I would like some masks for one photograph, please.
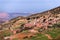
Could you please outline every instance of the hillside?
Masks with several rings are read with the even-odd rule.
[[[5,22],[6,23],[1,24],[4,26],[2,27],[7,26],[12,26],[12,25],[16,26],[17,25],[18,27],[18,23],[20,26],[20,23],[21,19],[24,23],[24,21],[28,22],[31,18],[31,22],[33,18],[33,20],[36,19],[41,18],[42,17],[48,19],[49,17],[53,17],[51,18],[60,16],[60,7],[58,7],[47,11],[45,11],[41,13],[32,14],[32,15],[26,17],[20,16],[17,17]]]
[[[54,39],[58,33],[60,35],[60,32],[57,29],[59,29],[60,30],[59,28],[60,28],[60,7],[58,7],[47,11],[45,11],[41,13],[32,14],[33,15],[27,16],[28,17],[18,16],[19,17],[14,18],[3,23],[0,25],[0,30],[2,30],[5,31],[8,30],[8,32],[11,32],[12,33],[12,36],[9,36],[10,39],[13,39],[16,38],[16,36],[17,36],[17,38],[22,38],[23,40],[24,38],[29,38],[35,35],[34,34],[39,33],[37,36],[39,36],[41,32],[43,35],[46,35],[43,37],[48,36],[46,37],[47,38],[47,37],[51,39],[52,39],[51,36],[48,35],[51,33],[51,35],[53,36]],[[28,35],[24,35],[24,33],[33,33]],[[23,33],[24,36],[17,36],[17,35],[22,35],[20,33]],[[52,35],[53,33],[51,33],[51,32],[54,32],[56,35]],[[55,33],[56,31],[58,31],[57,33]],[[7,36],[7,34],[5,36]],[[12,38],[12,36],[14,37]],[[50,32],[50,33],[47,33]],[[19,33],[19,34],[18,34]],[[11,35],[11,34],[10,34]],[[15,37],[14,36],[15,36]],[[28,39],[27,40],[28,40]],[[42,39],[43,40],[43,39]]]
[[[56,14],[60,14],[60,6],[55,8],[54,8],[50,10],[45,11],[40,13],[33,14],[27,17],[28,18],[39,17],[47,15],[47,16],[50,15],[52,16]]]

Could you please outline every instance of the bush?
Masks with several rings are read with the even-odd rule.
[[[2,32],[2,34],[4,37],[12,35],[12,33],[8,30],[6,30]]]
[[[52,27],[56,28],[54,27],[60,27],[60,23],[56,23],[58,24],[54,24]]]
[[[14,38],[13,40],[18,40],[18,38]]]

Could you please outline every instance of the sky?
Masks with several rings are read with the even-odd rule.
[[[23,16],[28,16],[28,15],[41,12],[52,9],[56,7],[60,6],[60,0],[0,0],[0,18],[14,18],[14,17],[22,15]],[[1,14],[1,12],[2,12],[2,13]]]
[[[4,12],[15,13],[35,13],[40,12],[54,8],[60,6],[60,0],[0,0],[0,12]]]

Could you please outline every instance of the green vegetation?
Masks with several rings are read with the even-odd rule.
[[[52,27],[57,28],[55,27],[60,27],[60,23],[57,23],[52,26]]]
[[[59,34],[60,36],[60,29],[56,28],[57,29],[53,29],[49,31],[47,29],[46,33],[51,35],[52,38],[56,38]]]
[[[37,35],[36,33],[36,36],[29,38],[23,39],[26,40],[48,40],[48,38],[43,34],[38,33]]]
[[[60,27],[60,23],[56,24],[53,25],[52,28],[49,28],[47,30],[42,31],[42,33],[38,33],[34,36],[29,38],[26,38],[22,40],[49,40],[48,37],[45,35],[46,34],[50,35],[53,39],[57,38],[60,35],[60,28],[59,28]],[[5,30],[0,34],[0,40],[2,40],[3,39],[3,37],[9,36],[12,35],[12,32],[8,30]],[[28,33],[28,30],[23,30],[22,33]],[[18,38],[14,38],[13,40],[20,40]],[[41,30],[41,29],[38,29],[38,30]],[[42,33],[44,33],[42,34]],[[23,25],[22,26],[23,26]]]
[[[51,35],[52,38],[55,38],[60,35],[60,23],[57,23],[52,26],[54,28],[50,28],[53,30],[48,31],[50,30],[46,30],[46,33]]]
[[[12,35],[11,31],[7,30],[4,30],[1,35],[5,36],[4,37]]]
[[[18,40],[18,38],[14,38],[13,40]]]
[[[23,39],[26,40],[50,40],[46,37],[48,36],[43,35],[46,34],[50,35],[53,39],[56,39],[60,34],[60,30],[59,26],[60,28],[60,23],[57,24],[55,24],[51,27],[53,28],[48,28],[48,30],[43,30],[45,31],[41,32],[45,34],[38,33],[37,35],[36,33],[36,36],[29,38]]]
[[[24,30],[20,33],[28,33],[30,31],[26,30]]]
[[[49,29],[42,33],[45,33],[43,34],[39,33],[35,35],[37,36],[32,36],[34,37],[23,39],[26,40],[49,40],[47,36],[43,35],[46,34],[50,35],[53,39],[57,38],[60,34],[60,28],[54,28],[56,29],[52,28],[50,31]]]

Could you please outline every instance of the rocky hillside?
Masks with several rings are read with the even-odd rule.
[[[28,18],[35,18],[33,17],[37,18],[43,16],[47,16],[48,18],[49,14],[51,16],[55,16],[57,13],[57,15],[60,14],[60,5],[59,7],[51,9],[52,10],[48,10],[40,13],[33,14],[27,17]]]
[[[32,15],[25,17],[20,16],[12,19],[8,21],[7,21],[4,23],[0,25],[1,27],[5,28],[12,27],[12,28],[16,27],[20,27],[22,25],[20,24],[32,23],[36,22],[38,19],[41,23],[42,21],[40,20],[44,19],[42,20],[46,19],[47,20],[56,18],[60,18],[60,7],[58,7],[47,11],[45,11],[41,13],[32,14]],[[39,23],[38,22],[38,24],[39,24]]]
[[[6,39],[6,40],[9,40],[10,39],[13,40],[14,38],[19,38],[17,39],[18,40],[18,39],[21,40],[21,39],[24,39],[27,38],[27,40],[32,38],[31,37],[33,37],[32,39],[36,40],[34,38],[37,38],[40,39],[41,38],[41,33],[42,35],[46,35],[44,36],[44,39],[43,39],[43,37],[42,37],[42,40],[44,40],[45,39],[45,36],[47,36],[48,37],[48,39],[52,39],[52,37],[49,35],[52,34],[52,36],[54,36],[54,37],[57,36],[56,34],[59,34],[60,35],[60,31],[59,30],[60,30],[60,7],[58,7],[41,13],[32,14],[33,15],[27,16],[28,17],[18,16],[19,17],[13,18],[13,19],[9,20],[1,24],[0,24],[0,29],[1,31],[0,32],[3,32],[0,35],[3,34],[3,37],[2,37],[3,40]],[[33,36],[35,36],[35,34],[40,33],[36,37],[33,37]],[[7,30],[9,30],[7,31]],[[50,32],[48,33],[48,32]],[[31,34],[31,33],[33,33]],[[28,34],[27,34],[28,33]],[[55,34],[55,35],[54,35]],[[40,37],[40,38],[39,38]]]
[[[1,24],[1,27],[6,28],[13,27],[11,28],[19,27],[21,23],[22,24],[27,22],[26,17],[19,16],[17,17],[12,19],[8,21],[6,21],[6,22]]]

